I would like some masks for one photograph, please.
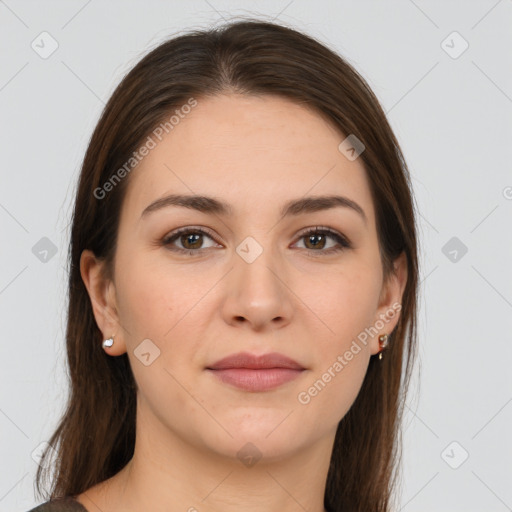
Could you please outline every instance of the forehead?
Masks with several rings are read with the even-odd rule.
[[[341,194],[359,203],[364,209],[369,219],[373,219],[373,206],[365,169],[360,158],[350,162],[337,148],[346,137],[324,117],[312,110],[284,98],[268,96],[221,95],[197,99],[197,105],[182,117],[158,138],[152,135],[155,145],[130,174],[130,181],[123,207],[138,216],[149,203],[169,193],[198,194],[219,197],[233,206],[234,213],[254,212],[254,208],[275,207],[277,212],[282,203],[307,195]]]

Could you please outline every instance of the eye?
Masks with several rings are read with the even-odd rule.
[[[332,254],[352,247],[351,243],[341,234],[327,227],[318,226],[308,230],[300,234],[300,240],[305,239],[306,250],[312,253],[316,252],[322,254]],[[326,242],[329,238],[335,241],[335,244],[326,250],[321,250],[326,247]]]
[[[186,228],[181,228],[169,234],[162,240],[162,244],[168,247],[172,251],[180,253],[185,253],[191,255],[195,255],[199,253],[204,249],[202,241],[202,237],[206,237],[213,241],[213,235],[203,228],[199,228],[185,227]],[[182,247],[175,247],[171,245],[176,241],[181,243]]]

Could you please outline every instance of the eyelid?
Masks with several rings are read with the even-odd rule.
[[[183,233],[193,232],[197,232],[201,233],[202,232],[206,234],[215,241],[220,237],[210,229],[204,226],[196,226],[192,225],[190,226],[185,226],[174,230],[165,235],[162,239],[163,244],[169,243],[171,239],[175,238],[179,235]],[[201,249],[194,251],[197,252],[201,250]]]
[[[298,238],[299,238],[311,232],[326,232],[330,234],[339,236],[342,238],[346,238],[346,237],[334,229],[327,226],[317,225],[313,226],[312,226],[304,228],[300,231],[298,232],[297,237]]]

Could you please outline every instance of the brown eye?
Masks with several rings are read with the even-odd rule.
[[[305,245],[309,249],[313,248],[314,249],[319,249],[317,248],[323,249],[325,246],[326,240],[326,236],[325,234],[315,233],[316,234],[312,234],[305,237],[306,241]],[[311,244],[311,246],[308,245]]]
[[[328,254],[346,249],[351,248],[350,242],[344,237],[338,233],[328,228],[323,228],[319,227],[303,233],[300,238],[305,240],[305,248],[311,252],[317,252],[323,254]],[[324,250],[329,239],[334,240],[336,243]]]
[[[213,240],[213,237],[203,229],[195,228],[190,228],[182,228],[172,233],[171,233],[162,240],[162,244],[169,248],[172,251],[190,254],[200,253],[209,247],[204,247],[204,237]],[[178,243],[182,246],[175,246],[174,243]]]
[[[194,233],[190,233],[178,236],[181,243],[185,249],[199,249],[202,244],[202,239],[201,241],[202,234]]]

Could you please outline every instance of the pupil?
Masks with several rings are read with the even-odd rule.
[[[321,235],[310,235],[309,238],[310,243],[311,243],[313,239],[321,237],[323,237],[323,235],[319,234]],[[314,243],[313,241],[313,245],[314,247],[318,246],[318,243]]]
[[[190,234],[188,235],[184,235],[185,241],[186,239],[186,244],[182,244],[186,247],[190,240],[195,238],[195,242],[193,241],[191,242],[192,244],[197,243],[197,239],[202,235],[198,234]],[[195,246],[194,247],[195,249]]]

